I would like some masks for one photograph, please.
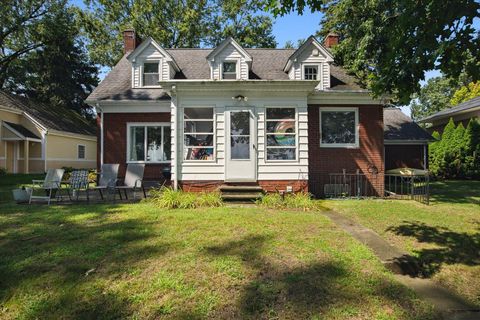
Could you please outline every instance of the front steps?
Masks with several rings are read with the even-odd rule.
[[[219,189],[221,196],[224,201],[233,202],[252,202],[262,197],[263,195],[263,190],[260,186],[256,185],[236,184],[225,184],[221,186],[220,185]]]

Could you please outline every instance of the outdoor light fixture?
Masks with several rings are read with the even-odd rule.
[[[234,97],[232,97],[232,100],[235,100],[239,102],[243,101],[247,102],[248,101],[248,97],[246,97],[242,95],[238,95]]]

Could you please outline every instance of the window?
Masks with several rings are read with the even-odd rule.
[[[171,137],[170,124],[151,123],[147,124],[137,123],[139,124],[128,124],[128,162],[148,162],[152,163],[165,162],[171,160]]]
[[[320,145],[326,147],[359,147],[358,126],[358,108],[320,108],[320,133],[321,137],[320,141]]]
[[[236,71],[236,62],[223,62],[222,71],[222,79],[235,79],[237,78]]]
[[[304,69],[304,80],[317,80],[318,70],[318,66],[305,66]]]
[[[184,109],[184,160],[214,160],[214,107],[189,107]]]
[[[86,149],[85,145],[77,145],[77,155],[78,159],[85,159],[86,155],[85,156],[86,150]]]
[[[158,86],[159,78],[159,62],[147,62],[149,63],[144,63],[143,68],[143,86]]]
[[[266,160],[296,160],[296,108],[274,108],[270,107],[266,109]]]

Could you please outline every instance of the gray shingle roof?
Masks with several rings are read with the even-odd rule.
[[[424,118],[419,121],[421,122],[430,122],[430,121],[455,115],[456,113],[461,112],[467,111],[474,108],[480,108],[480,96],[478,97],[477,97],[462,103],[454,107],[448,109],[442,110],[434,114]]]
[[[48,129],[80,134],[91,135],[96,135],[96,127],[82,116],[76,112],[72,110],[58,106],[52,106],[41,103],[34,100],[0,91],[0,106],[11,109],[22,111],[27,113]]]
[[[4,123],[5,123],[13,129],[25,137],[28,138],[40,139],[40,137],[39,137],[29,130],[23,126],[19,124],[12,123],[10,122],[4,121]]]
[[[398,141],[434,141],[435,139],[426,131],[422,128],[409,117],[403,113],[400,109],[396,108],[384,108],[384,137],[385,141],[391,140]]]
[[[144,89],[131,87],[131,65],[125,55],[98,86],[88,98],[89,101],[100,100],[162,100],[170,98],[164,90],[160,89]],[[288,75],[282,70],[286,62],[296,49],[245,49],[253,58],[249,79],[278,80],[289,80]],[[181,70],[176,74],[175,79],[210,79],[210,68],[206,58],[213,49],[167,49],[166,51],[171,55]],[[340,67],[331,65],[331,86],[330,90],[352,90],[357,91],[362,89],[357,83],[355,78],[347,74],[345,70]]]

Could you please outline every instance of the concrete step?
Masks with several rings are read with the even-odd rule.
[[[223,192],[221,196],[223,200],[228,201],[253,201],[258,199],[262,197],[264,195],[261,193],[256,192],[258,193],[230,193],[224,194]]]
[[[219,189],[222,193],[225,192],[262,192],[263,190],[260,186],[256,185],[223,185],[219,187]]]

